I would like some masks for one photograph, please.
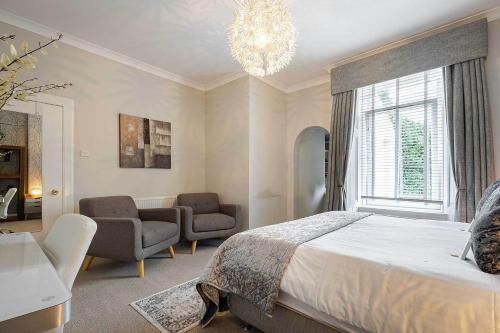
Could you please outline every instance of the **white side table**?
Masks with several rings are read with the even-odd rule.
[[[68,322],[70,318],[71,293],[64,285],[52,264],[30,233],[15,233],[0,236],[0,332],[42,332],[56,328]]]

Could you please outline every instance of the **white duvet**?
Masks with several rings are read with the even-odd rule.
[[[377,215],[373,215],[343,228],[303,244],[298,247],[283,277],[280,289],[286,294],[343,324],[347,327],[353,327],[360,331],[405,333],[410,332],[453,332],[489,332],[500,333],[500,276],[483,273],[476,266],[470,253],[466,262],[458,258],[469,236],[466,225],[458,223],[405,219]]]

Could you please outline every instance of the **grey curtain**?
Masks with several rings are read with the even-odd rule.
[[[473,219],[476,206],[489,183],[494,180],[492,133],[485,72],[485,58],[480,58],[455,64],[444,68],[448,134],[449,138],[452,170],[457,189],[457,194],[455,200],[455,221],[469,222]]]
[[[344,186],[346,178],[348,163],[352,140],[355,116],[355,92],[353,90],[333,95],[329,151],[329,158],[327,182],[327,194],[328,210],[345,210],[346,194]]]

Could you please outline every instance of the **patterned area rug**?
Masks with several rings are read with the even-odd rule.
[[[195,287],[197,279],[195,279],[134,302],[130,304],[135,310],[162,332],[167,333],[183,333],[197,326],[199,323],[205,311],[205,306]]]

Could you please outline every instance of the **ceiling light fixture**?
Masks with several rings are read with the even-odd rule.
[[[286,5],[284,0],[246,0],[241,3],[240,8],[235,16],[229,32],[229,43],[232,55],[242,66],[245,71],[252,75],[261,77],[273,74],[279,71],[288,65],[291,61],[295,50],[296,32],[292,18]]]

